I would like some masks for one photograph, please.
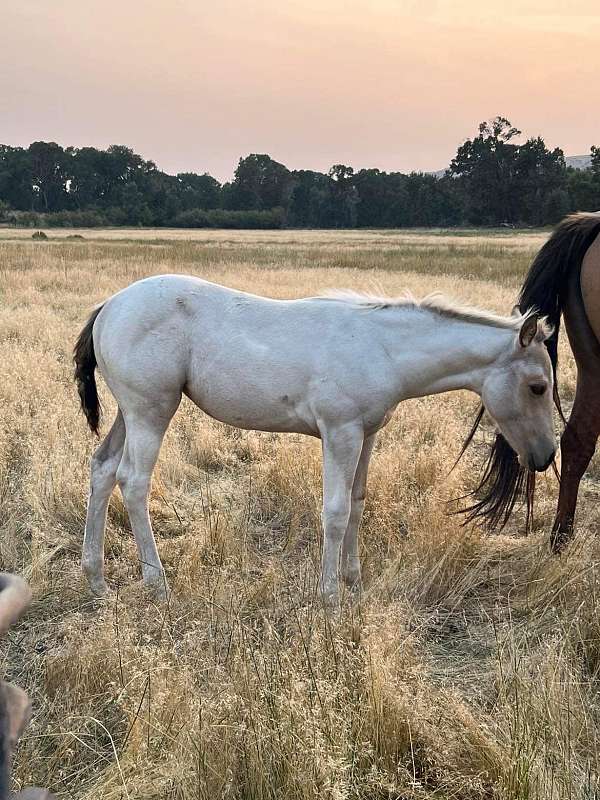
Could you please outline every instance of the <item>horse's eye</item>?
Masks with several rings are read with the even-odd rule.
[[[533,384],[529,386],[531,391],[534,395],[540,396],[544,394],[546,390],[546,384]]]

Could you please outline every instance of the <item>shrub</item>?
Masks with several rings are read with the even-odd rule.
[[[276,208],[269,210],[260,210],[236,211],[220,209],[209,210],[193,209],[179,213],[173,218],[172,223],[175,227],[194,228],[256,229],[275,229],[284,227],[285,217],[283,208]]]

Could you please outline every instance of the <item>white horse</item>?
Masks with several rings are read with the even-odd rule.
[[[286,301],[263,298],[187,276],[167,275],[140,280],[119,292],[93,311],[75,346],[75,375],[84,412],[92,430],[98,432],[100,410],[94,374],[97,365],[119,407],[112,428],[92,458],[91,481],[81,565],[93,592],[102,596],[108,589],[103,575],[105,523],[110,494],[119,483],[138,548],[144,581],[163,599],[168,589],[149,520],[148,499],[152,473],[166,429],[184,394],[210,416],[239,428],[308,434],[323,440],[323,532],[321,590],[327,602],[337,603],[339,565],[343,580],[354,589],[360,586],[358,530],[364,506],[367,471],[377,431],[387,423],[400,400],[458,389],[475,391],[525,467],[543,471],[553,460],[556,445],[552,414],[553,374],[544,342],[550,332],[534,313],[508,317],[454,304],[437,294],[418,302],[409,297],[394,299],[348,293]]]

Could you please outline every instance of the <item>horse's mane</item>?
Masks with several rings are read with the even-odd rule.
[[[529,316],[533,313],[533,309],[529,309],[524,313],[513,316],[500,315],[490,311],[459,303],[439,292],[428,294],[419,301],[408,291],[397,297],[390,297],[369,293],[358,292],[351,290],[333,290],[323,295],[321,299],[338,301],[351,304],[367,309],[411,308],[429,311],[444,317],[484,325],[518,331]],[[550,328],[543,323],[539,329],[538,336],[544,339],[551,334]]]

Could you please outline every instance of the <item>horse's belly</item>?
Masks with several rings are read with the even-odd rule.
[[[294,401],[284,392],[274,396],[267,396],[257,391],[255,387],[242,385],[235,387],[226,385],[217,387],[203,386],[186,385],[186,393],[195,404],[210,416],[219,421],[239,428],[275,432],[292,432],[318,436],[318,429],[306,404]]]
[[[598,340],[600,341],[600,234],[595,240],[588,250],[583,261],[581,271],[581,288],[586,314],[593,330]]]

